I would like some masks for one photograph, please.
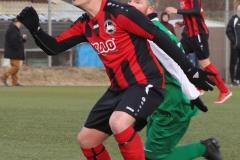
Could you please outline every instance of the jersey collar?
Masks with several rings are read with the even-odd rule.
[[[158,17],[157,13],[150,13],[152,14],[148,14],[147,17],[151,20]]]

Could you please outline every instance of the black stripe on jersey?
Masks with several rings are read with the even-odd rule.
[[[133,84],[136,84],[137,82],[136,78],[135,77],[130,68],[129,61],[125,60],[127,61],[125,61],[121,64],[121,68],[123,72],[124,70],[123,74],[125,78],[125,79],[129,79],[129,81],[127,81],[127,82],[129,86]],[[129,78],[126,78],[127,77]]]
[[[195,34],[194,27],[195,29],[194,25],[193,20],[190,16],[188,19],[189,19],[190,24],[189,28],[191,31],[194,36]],[[191,34],[190,32],[189,34]]]
[[[104,12],[105,15],[104,16],[105,19],[104,20],[105,23],[107,20],[111,20],[111,18],[110,13],[106,12]]]
[[[143,73],[147,79],[150,79],[155,81],[156,82],[158,78],[159,80],[159,84],[162,84],[163,77],[159,70],[157,65],[154,61],[151,55],[147,45],[147,40],[138,36],[134,35],[130,33],[129,32],[129,36],[131,40],[134,47],[138,63]],[[153,77],[149,77],[148,75],[155,76]],[[130,73],[126,74],[129,75],[129,74]],[[150,60],[150,64],[149,62]],[[150,83],[149,81],[148,83]],[[150,68],[152,69],[149,69]]]
[[[92,30],[90,26],[89,26],[87,22],[86,25],[85,30],[86,28],[85,33],[86,37],[92,37]]]
[[[110,79],[112,80],[114,85],[113,88],[121,88],[118,83],[115,77],[115,74],[112,68],[108,68],[109,72]]]
[[[201,15],[196,15],[196,20],[199,31],[199,33],[201,33],[206,34],[206,33],[205,29],[203,25],[204,23],[202,19]]]
[[[93,28],[95,33],[99,36],[99,28],[98,21],[94,21],[93,24]]]
[[[204,33],[205,31],[202,24],[201,15],[196,15],[196,21],[199,32],[200,33]]]

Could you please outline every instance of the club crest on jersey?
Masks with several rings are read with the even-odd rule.
[[[111,20],[106,20],[104,24],[106,34],[107,33],[108,34],[112,34],[116,31],[116,27],[115,23]]]

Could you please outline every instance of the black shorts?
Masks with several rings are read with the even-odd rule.
[[[138,84],[139,85],[134,85],[124,90],[114,90],[110,88],[104,94],[98,101],[92,109],[90,113],[84,126],[87,128],[91,128],[96,129],[110,135],[113,134],[109,125],[109,119],[114,111],[121,111],[125,112],[134,117],[136,121],[134,125],[134,130],[139,131],[144,128],[147,123],[147,118],[153,113],[155,109],[159,107],[162,102],[164,98],[165,90],[159,87],[154,86],[150,85],[146,85]]]
[[[209,58],[210,53],[209,52],[209,47],[208,43],[209,35],[205,34],[200,34],[202,35],[199,35],[191,37],[183,36],[181,40],[181,43],[183,47],[186,54],[193,53],[195,53],[198,59],[199,60],[203,60]]]

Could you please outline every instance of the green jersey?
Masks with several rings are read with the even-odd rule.
[[[158,108],[151,116],[151,118],[156,120],[163,125],[166,124],[178,122],[182,122],[190,119],[190,118],[198,113],[198,111],[197,107],[193,107],[196,109],[192,110],[191,107],[190,100],[186,98],[187,97],[183,94],[181,86],[178,80],[175,79],[166,69],[162,64],[164,71],[164,75],[166,82],[166,92],[165,97],[163,102]],[[171,38],[173,42],[175,42],[181,49],[183,52],[183,49],[180,42],[177,37],[173,34],[163,25],[159,22],[158,18],[152,19],[152,21],[156,26],[157,26]],[[154,48],[153,51],[154,53]]]
[[[187,130],[192,116],[196,115],[199,112],[196,106],[193,111],[191,108],[190,101],[189,99],[194,99],[198,97],[199,93],[193,85],[189,81],[186,76],[178,65],[162,50],[157,46],[153,42],[149,41],[152,50],[155,55],[162,64],[164,71],[164,75],[166,84],[165,95],[164,99],[162,103],[154,112],[148,119],[146,134],[147,134],[147,138],[144,145],[145,155],[148,159],[157,160],[162,160],[166,158],[173,150],[179,142]],[[157,26],[164,32],[183,50],[182,46],[176,36],[169,31],[166,27],[161,24],[157,18],[151,20]]]

